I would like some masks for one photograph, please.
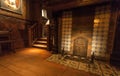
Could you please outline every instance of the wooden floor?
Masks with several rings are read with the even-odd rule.
[[[66,67],[62,65],[51,62],[46,61],[46,58],[50,56],[51,55],[50,52],[49,52],[45,50],[34,48],[27,48],[18,50],[17,51],[16,53],[3,56],[0,57],[0,76],[97,76],[83,71],[79,71],[68,67]]]

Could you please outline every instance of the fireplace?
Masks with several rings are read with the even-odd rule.
[[[86,38],[82,37],[78,37],[74,39],[73,42],[73,54],[78,56],[85,57],[87,56],[87,53],[88,41]]]

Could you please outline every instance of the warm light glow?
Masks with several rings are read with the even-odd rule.
[[[11,4],[14,3],[15,5],[16,0],[9,0]]]
[[[50,20],[48,19],[46,23],[46,25],[49,25],[50,24]]]
[[[64,47],[64,51],[70,51],[71,49],[70,50],[71,42],[71,37],[67,38],[66,40],[64,39],[62,39],[66,41],[62,42],[62,46],[61,49],[63,50]],[[70,36],[72,35],[67,35],[67,37]],[[66,36],[66,35],[65,34],[65,36]]]
[[[42,17],[48,18],[47,17],[47,11],[44,9],[42,9]]]
[[[92,51],[91,54],[92,56],[94,52],[95,54],[95,51]]]
[[[5,2],[4,0],[5,4],[12,8],[16,10],[17,9],[19,8],[19,0],[18,1],[17,3],[16,0],[5,0]]]
[[[42,16],[44,16],[44,10],[42,8]]]
[[[21,51],[21,53],[29,55],[37,55],[47,53],[47,51],[42,49],[32,48],[25,48],[24,50],[26,51]]]
[[[94,19],[94,23],[99,23],[101,21],[98,19]]]

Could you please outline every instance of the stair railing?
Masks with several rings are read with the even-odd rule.
[[[35,23],[30,27],[28,29],[28,33],[29,39],[28,37],[29,41],[29,46],[33,46],[31,45],[37,40],[38,36],[38,25],[39,24]]]

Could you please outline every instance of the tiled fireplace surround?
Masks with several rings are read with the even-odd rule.
[[[64,47],[64,50],[71,54],[73,54],[77,55],[90,57],[93,52],[94,52],[95,56],[99,59],[101,59],[106,60],[107,48],[107,41],[109,28],[110,10],[110,6],[108,5],[102,5],[104,6],[99,6],[95,8],[94,18],[93,22],[92,31],[91,37],[87,37],[87,34],[83,33],[81,31],[78,33],[73,33],[74,31],[72,27],[73,27],[73,23],[72,22],[73,16],[72,11],[64,11],[62,15],[62,36],[61,49],[62,51]],[[89,34],[89,31],[88,32]]]

